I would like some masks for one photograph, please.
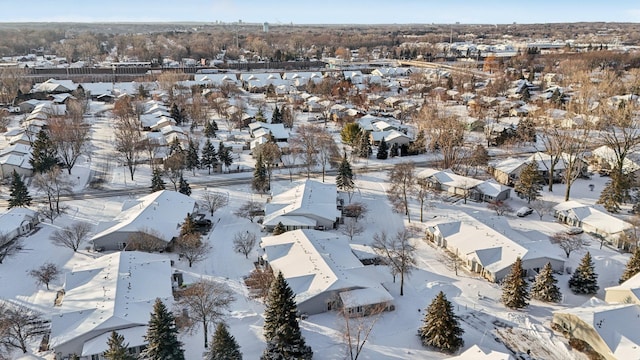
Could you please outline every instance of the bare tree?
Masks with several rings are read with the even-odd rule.
[[[90,139],[90,126],[84,120],[81,108],[79,104],[72,106],[67,106],[71,111],[68,117],[53,118],[49,119],[48,124],[49,134],[51,142],[56,149],[57,155],[65,166],[70,175],[72,170],[79,157],[87,152],[87,145]]]
[[[270,188],[273,169],[277,164],[280,160],[282,153],[279,146],[274,142],[269,141],[269,142],[260,145],[255,148],[254,149],[252,154],[255,159],[261,159],[266,168],[268,176],[268,188]]]
[[[564,133],[559,124],[555,123],[546,123],[541,125],[541,130],[539,134],[540,140],[543,143],[545,154],[549,156],[548,160],[546,159],[540,162],[546,167],[548,174],[548,178],[546,180],[549,192],[553,192],[553,186],[556,167],[561,159],[565,147],[564,138],[565,138]],[[547,121],[546,119],[540,121]]]
[[[56,166],[44,173],[39,173],[34,176],[34,184],[37,189],[45,193],[47,197],[49,209],[50,211],[60,215],[61,211],[60,202],[61,195],[72,193],[73,182],[69,178],[64,175],[59,167]]]
[[[31,270],[29,273],[30,276],[34,277],[39,285],[44,284],[49,291],[49,284],[60,276],[60,271],[56,265],[52,263],[47,262],[40,266],[39,268]]]
[[[346,346],[346,350],[349,360],[357,360],[361,354],[370,335],[376,324],[385,310],[385,305],[381,304],[372,306],[367,309],[367,316],[352,316],[344,306],[339,313],[344,321],[343,334],[343,338]]]
[[[335,141],[331,135],[327,131],[323,131],[318,134],[318,136],[316,140],[318,145],[316,154],[318,163],[320,164],[322,171],[322,180],[324,183],[325,179],[326,170],[328,166],[335,167],[339,162],[341,158],[339,149]]]
[[[552,243],[558,244],[563,250],[569,259],[571,252],[583,249],[585,246],[590,245],[580,236],[571,235],[564,233],[560,232],[552,235],[550,239]]]
[[[162,146],[161,145],[158,139],[154,138],[148,138],[148,137],[141,140],[140,147],[146,153],[151,169],[153,169],[157,166],[155,166],[156,159]]]
[[[163,251],[167,247],[165,241],[161,240],[161,234],[157,231],[151,228],[145,227],[139,231],[129,236],[126,248],[127,250],[136,251],[144,251],[148,252]]]
[[[293,180],[293,169],[295,168],[296,162],[300,154],[299,149],[294,147],[290,147],[287,151],[283,152],[280,159],[283,164],[287,169],[289,173],[291,183]]]
[[[76,252],[79,248],[82,242],[86,240],[92,229],[91,224],[80,221],[54,231],[50,236],[50,239],[54,245],[69,248]]]
[[[418,178],[416,180],[416,185],[413,189],[413,194],[420,203],[420,222],[423,222],[423,217],[425,208],[429,205],[429,200],[435,198],[435,190],[431,187],[429,182],[426,179]]]
[[[418,126],[419,130],[424,130],[429,140],[428,147],[432,150],[439,150],[443,157],[442,162],[442,168],[446,169],[454,167],[461,159],[463,155],[462,148],[465,128],[465,124],[455,115],[445,113],[443,110],[432,106],[423,106],[417,118]]]
[[[414,171],[415,171],[415,165],[411,162],[395,164],[389,173],[389,180],[390,186],[387,191],[387,195],[393,206],[398,212],[402,212],[406,215],[409,222],[411,222],[408,202],[409,200],[409,195],[413,192],[416,182]]]
[[[544,215],[553,213],[553,209],[556,204],[553,202],[538,199],[531,202],[529,206],[537,213],[540,219],[541,221]]]
[[[246,231],[238,231],[234,236],[233,244],[234,246],[234,250],[239,253],[243,254],[248,260],[248,254],[252,251],[256,244],[256,234]]]
[[[359,235],[363,233],[364,231],[364,227],[359,223],[355,220],[351,220],[347,219],[341,228],[341,233],[349,237],[349,240],[352,241],[354,237]]]
[[[496,212],[496,215],[501,216],[508,212],[514,211],[513,210],[506,202],[499,200],[495,200],[497,201],[490,202],[487,204],[487,208]]]
[[[267,298],[271,284],[275,278],[272,270],[267,264],[263,267],[258,267],[252,271],[249,275],[245,280],[246,285],[250,291],[250,296],[253,298],[259,298],[263,300],[263,302]]]
[[[208,348],[208,332],[210,327],[224,316],[224,311],[229,309],[230,305],[235,299],[232,290],[226,285],[222,283],[212,282],[201,280],[180,291],[177,295],[177,305],[188,310],[190,320],[186,328],[193,333],[201,324],[204,332],[204,347]]]
[[[200,198],[202,202],[204,208],[209,211],[211,217],[218,210],[228,205],[229,201],[228,195],[223,193],[211,191],[206,189]]]
[[[114,107],[113,113],[116,117],[114,127],[115,143],[116,155],[124,165],[128,167],[131,179],[133,181],[135,171],[139,162],[143,139],[140,128],[131,104],[127,97],[126,100],[119,100]]]
[[[16,238],[10,241],[8,234],[4,233],[0,233],[0,249],[0,263],[1,265],[6,257],[13,255],[20,251],[22,247],[22,238]]]
[[[562,155],[565,167],[564,171],[562,173],[562,178],[565,185],[565,195],[564,200],[568,201],[570,198],[571,187],[577,178],[584,174],[586,166],[584,159],[585,154],[591,141],[589,126],[585,128],[580,130],[576,130],[577,134],[566,133],[562,140],[564,143],[564,151]]]
[[[395,236],[391,237],[384,231],[374,234],[372,246],[375,252],[384,257],[395,279],[395,274],[400,274],[400,295],[403,296],[404,278],[409,275],[416,262],[415,255],[416,248],[410,242],[411,232],[405,229],[397,232]]]
[[[187,260],[190,268],[195,263],[199,262],[205,259],[211,251],[212,249],[210,245],[202,241],[199,233],[190,233],[178,237],[175,242],[175,246],[178,253]]]
[[[343,209],[343,213],[345,217],[353,217],[356,222],[364,218],[368,212],[367,206],[363,203],[359,202],[355,202],[344,206]]]
[[[321,127],[313,125],[302,125],[297,128],[295,135],[290,140],[290,147],[296,152],[300,154],[307,173],[307,178],[309,178],[311,172],[316,165],[320,164],[322,167],[324,182],[324,175],[327,165],[339,158],[339,152],[335,143],[328,132]]]
[[[14,349],[20,349],[25,355],[28,351],[28,347],[32,340],[44,335],[49,331],[47,323],[40,314],[26,307],[14,304],[10,304],[4,301],[0,303],[0,345],[9,352]]]
[[[174,191],[178,191],[178,184],[183,175],[185,167],[185,154],[181,151],[176,151],[165,159],[163,166],[168,179],[174,186]]]
[[[253,201],[249,201],[241,205],[233,214],[238,217],[245,218],[253,222],[254,218],[258,216],[258,214],[264,209],[260,203]]]

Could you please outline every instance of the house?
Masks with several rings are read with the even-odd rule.
[[[0,247],[18,237],[26,234],[33,230],[39,222],[38,212],[27,208],[15,207],[10,209],[5,213],[0,215]]]
[[[502,223],[497,219],[493,219],[491,226],[468,215],[462,214],[458,214],[449,221],[440,220],[427,224],[426,239],[456,255],[467,269],[493,282],[499,282],[511,272],[511,267],[517,258],[521,258],[523,268],[527,276],[535,276],[541,268],[550,262],[553,269],[560,272],[564,271],[564,260],[559,256],[555,255],[556,249],[546,240],[533,241],[512,229],[506,223]]]
[[[15,170],[21,177],[27,177],[32,175],[33,169],[29,161],[31,158],[31,154],[22,154],[8,153],[0,156],[0,178],[3,179],[9,178]]]
[[[91,239],[94,249],[112,250],[120,250],[125,249],[129,242],[142,234],[150,235],[166,244],[170,243],[180,233],[180,226],[188,214],[198,212],[195,200],[190,197],[175,191],[161,190],[135,200],[125,202],[119,215],[111,221],[99,224],[97,232]]]
[[[606,172],[617,167],[617,157],[615,152],[608,146],[604,145],[593,150],[591,159],[598,170]],[[630,152],[623,162],[622,169],[625,174],[631,174],[637,177],[640,173],[640,161],[636,153]]]
[[[152,312],[155,299],[159,298],[169,307],[173,301],[172,290],[172,272],[169,259],[162,255],[132,251],[130,252],[118,252],[93,259],[85,264],[75,266],[65,277],[64,290],[59,293],[51,319],[51,331],[49,345],[55,352],[57,360],[69,359],[72,354],[76,354],[83,360],[104,360],[102,353],[108,348],[107,341],[113,330],[123,336],[131,354],[136,355],[145,347],[144,335]]]
[[[637,359],[640,345],[640,333],[637,329],[640,325],[640,304],[608,304],[594,297],[582,306],[555,311],[551,323],[570,338],[575,338],[585,342],[606,360]]]
[[[366,315],[378,307],[393,311],[393,298],[380,283],[381,274],[377,273],[377,267],[364,266],[356,257],[351,250],[346,236],[309,229],[289,231],[277,236],[263,237],[261,243],[265,259],[276,274],[281,271],[295,295],[298,311],[303,314],[318,314],[326,311],[342,309],[350,316]]]
[[[253,138],[265,137],[270,134],[273,136],[276,142],[287,142],[290,136],[289,132],[285,128],[283,124],[274,124],[256,121],[251,123],[248,125],[250,134]]]
[[[510,158],[491,164],[488,168],[488,172],[501,184],[512,186],[518,180],[520,175],[526,164],[533,162],[537,164],[538,173],[546,183],[548,181],[552,160],[551,155],[541,152],[537,152],[524,159],[522,158]],[[560,182],[564,172],[572,162],[578,169],[578,175],[583,175],[587,173],[586,162],[582,159],[566,153],[562,153],[557,159],[553,159],[555,163],[553,171],[553,181]]]
[[[465,198],[475,201],[483,201],[490,202],[499,200],[502,201],[510,198],[510,188],[499,184],[492,180],[485,181],[455,174],[450,170],[442,171],[429,168],[422,170],[416,174],[416,177],[427,181],[429,187],[439,191],[445,191],[454,196]]]
[[[586,232],[594,233],[603,237],[617,247],[621,248],[629,245],[618,242],[621,234],[632,230],[632,225],[603,211],[591,206],[580,203],[576,201],[567,201],[554,206],[554,215],[559,221],[571,226],[582,228]]]
[[[58,80],[53,78],[44,82],[36,84],[33,88],[31,92],[34,93],[40,92],[49,93],[67,93],[72,92],[78,89],[78,85],[71,80]]]
[[[293,188],[272,197],[270,201],[265,204],[265,214],[263,225],[266,229],[270,231],[280,222],[284,225],[287,231],[297,229],[334,229],[342,213],[337,209],[337,189],[335,184],[322,183],[314,180],[307,179]]]
[[[374,131],[369,134],[371,143],[376,146],[378,146],[383,138],[389,147],[393,145],[397,143],[397,146],[408,145],[412,142],[412,138],[401,132],[394,130],[388,131]]]
[[[611,287],[607,287],[605,290],[605,301],[608,303],[631,303],[640,304],[640,273],[633,276],[619,285]]]

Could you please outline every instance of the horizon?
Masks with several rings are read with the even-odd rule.
[[[32,0],[27,12],[22,3],[12,2],[3,5],[3,11],[0,15],[0,23],[6,24],[31,23],[79,23],[83,24],[138,23],[169,23],[232,24],[240,22],[247,24],[260,24],[267,22],[271,25],[428,25],[436,24],[491,25],[600,22],[609,23],[640,23],[640,5],[637,1],[621,0],[614,5],[596,0],[586,0],[576,4],[559,3],[551,0],[540,0],[534,4],[512,3],[496,0],[477,1],[471,0],[452,0],[445,4],[429,0],[400,0],[392,3],[379,0],[354,0],[346,3],[335,0],[326,0],[323,4],[313,6],[293,0],[280,0],[267,3],[257,0],[183,0],[177,7],[175,2],[167,0],[139,1],[112,0],[107,8],[99,3],[84,3],[80,7],[75,0],[61,0],[54,2],[43,0]]]

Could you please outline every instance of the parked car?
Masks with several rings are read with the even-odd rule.
[[[570,235],[575,235],[583,233],[584,231],[582,228],[578,227],[569,227],[571,228],[567,229],[566,233]]]
[[[524,217],[529,215],[533,213],[533,209],[529,207],[523,207],[519,209],[518,209],[516,213],[517,216],[520,217]]]

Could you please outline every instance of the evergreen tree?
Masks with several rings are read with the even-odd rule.
[[[216,165],[218,161],[216,149],[208,138],[207,139],[202,150],[201,161],[202,166],[207,168],[210,175],[211,168]]]
[[[460,325],[458,316],[455,315],[452,304],[448,301],[444,293],[441,290],[426,310],[425,316],[423,320],[423,324],[419,330],[419,335],[424,346],[433,347],[441,351],[448,353],[454,353],[465,344],[462,336],[464,331]]]
[[[252,182],[252,189],[260,193],[266,193],[269,189],[269,184],[267,171],[263,159],[261,152],[256,161]]]
[[[526,117],[521,119],[518,124],[515,131],[516,136],[519,141],[526,143],[535,143],[536,139],[536,133],[535,124],[532,117]]]
[[[216,130],[218,130],[214,128],[214,124],[216,124],[215,120],[211,120],[209,121],[205,121],[204,126],[203,133],[205,137],[210,138],[215,138],[216,136]]]
[[[182,175],[180,175],[178,191],[183,194],[189,196],[190,196],[192,191],[190,186],[188,182],[186,181]]]
[[[171,155],[176,152],[182,152],[184,151],[178,137],[174,137],[174,138],[172,141],[169,145],[169,155]]]
[[[185,168],[193,171],[195,176],[195,169],[200,168],[200,164],[199,147],[197,143],[191,139],[189,139],[188,146],[185,159]]]
[[[196,231],[196,226],[190,214],[187,214],[182,225],[181,224],[180,232],[180,236],[183,236],[195,233],[197,230]]]
[[[426,139],[424,131],[418,131],[416,138],[409,146],[408,154],[413,155],[421,154],[426,152]]]
[[[276,105],[275,107],[272,115],[271,122],[273,124],[278,124],[283,122],[282,116],[282,112],[280,110]]]
[[[614,213],[618,213],[620,210],[620,205],[617,193],[615,187],[615,183],[612,181],[608,181],[605,186],[601,193],[597,203],[602,205],[607,211]]]
[[[115,331],[112,331],[111,336],[108,340],[107,344],[109,348],[105,351],[103,355],[105,359],[110,360],[136,360],[128,351],[128,344],[124,344],[124,336],[119,334]]]
[[[166,189],[166,185],[162,177],[162,172],[157,168],[153,170],[151,182],[151,191],[154,192]]]
[[[220,321],[217,326],[210,345],[210,349],[205,356],[205,360],[242,360],[242,354],[239,349],[239,346],[234,337],[228,331],[226,324]]]
[[[599,289],[597,282],[597,276],[591,256],[589,252],[587,252],[574,272],[569,281],[569,286],[572,291],[577,294],[596,294]]]
[[[20,175],[14,170],[13,170],[11,183],[10,188],[10,197],[8,203],[8,209],[16,207],[26,207],[31,205],[32,199],[25,184],[22,179]]]
[[[523,271],[521,259],[518,257],[512,266],[510,274],[505,278],[502,286],[503,290],[501,300],[506,307],[513,309],[519,309],[528,306],[528,301],[529,297],[528,290],[528,285],[523,277],[524,271]]]
[[[521,172],[519,177],[515,184],[514,189],[516,192],[522,194],[526,198],[528,203],[539,198],[541,194],[542,186],[541,184],[543,180],[541,176],[538,171],[538,167],[536,161],[531,161],[525,165]]]
[[[279,222],[274,228],[272,232],[272,235],[278,235],[282,234],[286,232],[286,229],[282,223],[283,222]]]
[[[297,316],[297,307],[294,299],[295,295],[280,272],[271,285],[266,302],[265,317],[263,329],[267,344],[267,347],[261,356],[261,360],[297,359],[304,360],[312,359],[313,355],[312,349],[306,345],[305,340],[300,331]]]
[[[409,146],[406,144],[402,144],[400,147],[400,156],[403,157],[408,156],[409,154]]]
[[[387,159],[388,155],[388,146],[384,138],[385,137],[383,137],[380,142],[378,148],[378,150],[376,156],[377,159],[381,159],[382,160]]]
[[[399,147],[397,143],[393,143],[393,144],[390,149],[389,154],[389,156],[393,158],[398,156],[399,154]]]
[[[50,139],[48,133],[44,130],[39,131],[35,140],[32,145],[32,156],[29,162],[35,173],[44,173],[51,169],[56,165],[58,161],[55,147]]]
[[[353,179],[353,172],[350,164],[345,153],[342,160],[339,165],[337,170],[336,181],[336,185],[339,190],[349,192],[353,191],[355,185]]]
[[[636,247],[631,257],[627,263],[624,271],[620,279],[619,278],[619,283],[622,283],[640,272],[640,247]]]
[[[357,152],[359,157],[364,158],[368,158],[371,154],[372,152],[371,145],[369,137],[369,133],[363,130],[360,134],[358,141]]]
[[[173,314],[169,311],[159,298],[155,302],[148,326],[147,332],[144,337],[148,344],[145,350],[141,353],[140,358],[146,360],[184,360],[184,351],[182,347],[182,343],[178,340],[178,332]]]
[[[558,302],[562,299],[562,295],[558,286],[557,285],[557,280],[553,274],[553,270],[550,263],[547,263],[536,277],[531,289],[531,295],[533,299],[548,302]]]
[[[224,164],[227,168],[228,169],[230,165],[231,165],[233,161],[230,148],[225,146],[222,142],[220,142],[218,150],[218,158],[220,162]]]
[[[183,122],[187,122],[187,117],[184,109],[180,108],[176,103],[173,103],[170,109],[170,113],[171,117],[175,120],[177,125],[182,125]]]

